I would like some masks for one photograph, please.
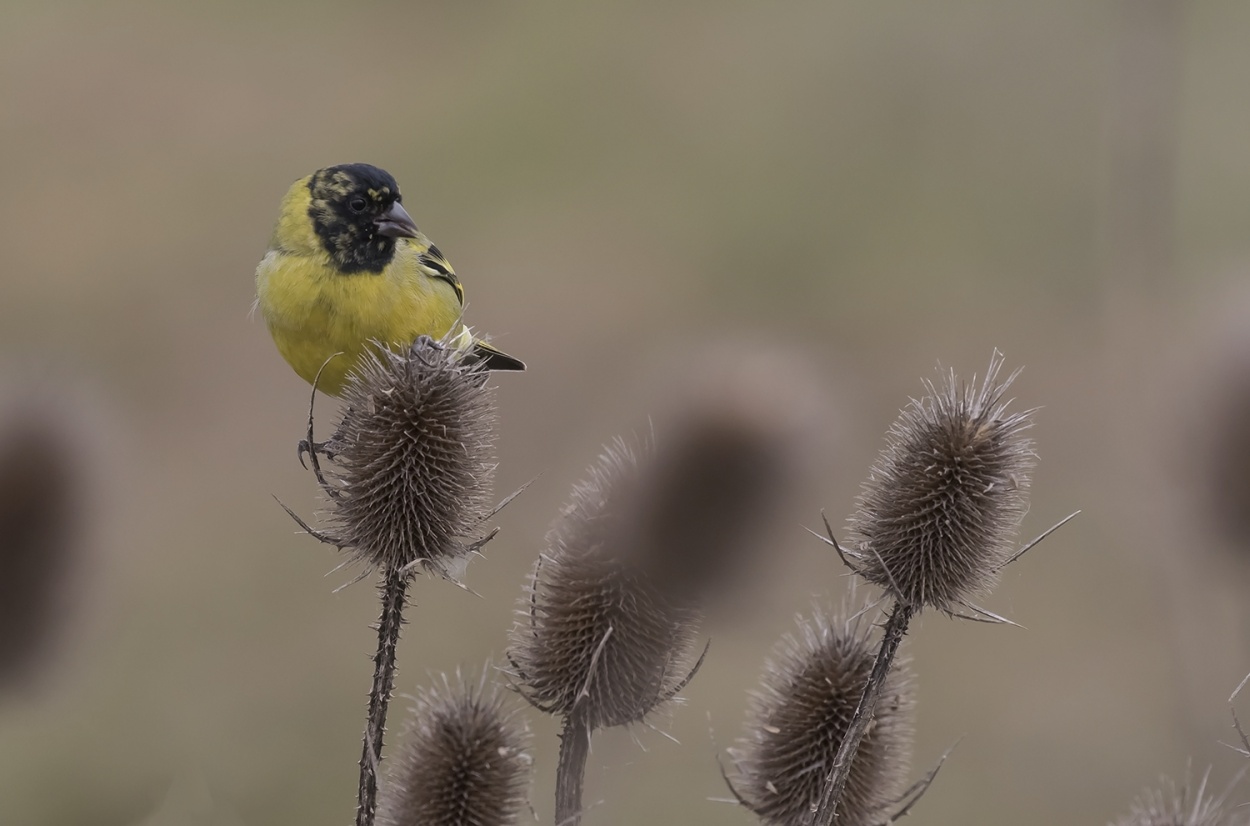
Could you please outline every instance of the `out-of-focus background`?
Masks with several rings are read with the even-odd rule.
[[[0,701],[0,824],[343,824],[351,819],[377,603],[367,581],[345,588],[335,552],[298,533],[273,497],[308,515],[319,506],[313,479],[294,461],[309,396],[250,312],[254,273],[285,187],[319,165],[366,160],[394,173],[416,220],[453,260],[469,291],[468,321],[531,365],[528,374],[498,377],[500,494],[539,477],[497,520],[503,531],[466,577],[478,597],[438,581],[420,580],[400,654],[399,691],[500,658],[523,581],[570,486],[609,437],[643,429],[683,353],[781,348],[803,363],[830,404],[816,475],[757,590],[711,628],[712,649],[683,706],[656,723],[681,744],[646,729],[597,737],[588,777],[589,823],[753,823],[727,802],[716,756],[737,737],[747,696],[771,643],[814,603],[836,603],[847,583],[835,558],[800,526],[845,519],[889,422],[940,363],[970,376],[1003,350],[1021,406],[1041,406],[1034,434],[1040,459],[1025,535],[1035,535],[1077,507],[1084,514],[1012,567],[984,604],[1028,630],[923,617],[907,642],[920,680],[916,773],[963,738],[915,815],[928,823],[1107,823],[1161,773],[1233,775],[1228,695],[1250,668],[1250,550],[1212,516],[1245,517],[1236,501],[1213,511],[1204,493],[1215,461],[1233,449],[1217,428],[1237,336],[1250,322],[1245,286],[1250,249],[1250,5],[1237,2],[653,3],[527,4],[41,2],[9,0],[0,11],[0,368],[7,396],[37,395],[67,407],[89,492],[63,626],[43,667]],[[535,811],[550,823],[556,745],[554,724],[535,717]],[[1245,466],[1225,460],[1221,490],[1234,489]]]

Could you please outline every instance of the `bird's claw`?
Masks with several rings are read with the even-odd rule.
[[[301,439],[297,445],[297,458],[304,469],[308,469],[308,465],[305,461],[305,455],[315,463],[315,456],[322,456],[329,460],[333,461],[337,455],[333,441],[321,442],[311,442],[307,439]]]
[[[433,349],[441,350],[446,349],[444,342],[431,336],[422,334],[416,337],[414,341],[414,348],[425,347],[429,347]]]

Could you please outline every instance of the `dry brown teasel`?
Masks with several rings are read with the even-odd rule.
[[[886,445],[874,463],[851,518],[848,556],[859,574],[917,611],[927,605],[952,614],[992,585],[1002,567],[1013,557],[1015,532],[1027,510],[1028,479],[1035,462],[1031,441],[1024,435],[1034,411],[1012,412],[1004,396],[1016,373],[999,383],[1002,355],[996,352],[982,381],[964,384],[951,371],[940,386],[926,381],[927,393],[904,409],[887,434]]]
[[[514,626],[509,654],[519,689],[538,709],[566,716],[580,710],[591,729],[637,722],[678,691],[689,677],[700,613],[692,606],[673,599],[613,541],[622,535],[616,505],[628,497],[623,490],[636,482],[637,452],[620,439],[605,449],[586,480],[575,485],[571,499],[547,538],[548,550],[537,562],[521,610],[521,620]]]
[[[582,785],[590,738],[594,729],[639,722],[677,694],[697,670],[702,658],[692,664],[692,651],[701,615],[698,607],[660,587],[628,544],[620,545],[622,519],[627,520],[638,469],[636,453],[620,440],[605,450],[585,481],[576,484],[569,504],[548,536],[548,549],[536,565],[509,647],[510,668],[518,691],[538,709],[563,717],[556,795],[556,822],[574,825],[580,822]]]
[[[1113,826],[1233,826],[1244,821],[1234,819],[1226,806],[1227,798],[1242,776],[1238,774],[1222,793],[1214,794],[1207,789],[1210,772],[1209,767],[1203,774],[1195,787],[1188,777],[1179,785],[1170,778],[1162,777],[1158,785],[1144,790],[1133,803],[1129,813],[1114,821]]]
[[[333,459],[322,478],[328,501],[327,528],[310,532],[323,541],[348,550],[369,569],[415,572],[416,567],[457,580],[470,553],[483,543],[473,534],[491,514],[491,486],[496,465],[493,459],[495,411],[485,367],[454,348],[422,336],[411,347],[399,352],[378,346],[363,357],[341,395],[345,404],[331,440],[323,448]]]
[[[80,558],[90,492],[89,437],[76,417],[60,408],[79,402],[67,395],[34,391],[31,395],[0,404],[0,688],[22,681],[53,645],[65,620],[73,612],[68,584]]]
[[[410,581],[420,569],[457,581],[469,556],[495,534],[473,537],[482,522],[503,506],[490,509],[490,485],[495,467],[492,457],[494,412],[485,366],[447,342],[420,337],[409,347],[397,352],[378,344],[359,361],[342,395],[345,404],[332,439],[324,445],[312,444],[312,415],[310,410],[308,440],[300,445],[301,458],[306,450],[329,504],[328,529],[314,530],[288,508],[287,512],[315,538],[349,551],[364,568],[360,578],[378,569],[381,612],[375,628],[379,636],[361,756],[357,812],[357,826],[372,825],[376,809],[377,768],[381,761],[387,712],[395,675],[395,660]],[[318,455],[333,459],[324,473]]]
[[[636,502],[628,503],[623,541],[660,586],[676,598],[702,602],[738,595],[734,588],[763,567],[768,535],[800,486],[808,468],[818,405],[792,361],[775,358],[742,358],[732,364],[716,364],[691,378],[653,429],[653,449],[640,456]]]
[[[744,736],[730,753],[735,768],[731,786],[740,802],[767,824],[786,826],[808,823],[824,789],[829,770],[872,671],[876,654],[866,621],[816,612],[812,617],[799,620],[797,632],[783,636],[767,661],[759,688],[754,692]],[[838,822],[853,826],[887,822],[909,793],[905,788],[914,733],[914,678],[906,660],[896,661],[882,689],[871,728],[859,743],[838,812]]]
[[[532,758],[528,751],[529,732],[518,713],[505,707],[497,689],[483,679],[475,686],[443,675],[440,684],[418,692],[401,743],[388,761],[387,783],[381,789],[377,818],[378,826],[508,826],[516,823],[525,806]]]

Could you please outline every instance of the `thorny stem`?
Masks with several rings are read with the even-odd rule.
[[[356,826],[372,826],[375,818],[378,780],[387,712],[395,677],[396,649],[402,625],[408,579],[407,575],[389,566],[385,572],[380,590],[382,607],[376,628],[378,632],[378,647],[374,659],[375,670],[370,694],[368,713],[362,748]]]
[[[590,728],[585,704],[579,704],[564,720],[557,770],[555,825],[560,826],[579,826],[582,812],[582,791],[584,774],[590,746]]]
[[[873,717],[878,700],[899,646],[906,633],[909,622],[915,610],[913,606],[897,601],[884,627],[884,633],[870,677],[836,753],[821,799],[813,811],[812,826],[832,826],[835,821],[837,806],[845,789],[855,755]]]

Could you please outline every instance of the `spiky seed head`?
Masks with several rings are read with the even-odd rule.
[[[731,752],[735,765],[734,789],[742,801],[765,823],[786,826],[809,823],[811,807],[818,802],[836,754],[871,673],[876,652],[864,623],[817,612],[809,619],[800,620],[797,633],[784,635],[767,662],[759,689],[753,695],[744,736]],[[914,680],[906,660],[897,660],[883,687],[873,720],[852,761],[851,771],[838,811],[838,823],[855,826],[886,822],[885,811],[897,802],[906,782],[914,733]]]
[[[6,403],[0,411],[0,686],[9,685],[26,675],[44,653],[69,609],[66,580],[78,557],[82,532],[89,474],[84,466],[85,435],[58,408],[66,399],[39,396]]]
[[[1233,819],[1224,806],[1231,787],[1219,795],[1211,794],[1207,788],[1209,768],[1195,788],[1188,779],[1179,786],[1169,778],[1162,778],[1158,786],[1146,789],[1134,802],[1129,813],[1115,821],[1113,826],[1231,826],[1242,821]]]
[[[1015,375],[999,383],[1002,356],[995,352],[983,381],[965,384],[949,373],[941,387],[926,381],[927,393],[904,409],[887,434],[886,445],[873,466],[850,521],[851,553],[862,576],[894,595],[900,601],[918,608],[928,605],[952,614],[970,596],[988,590],[1011,554],[1016,530],[1027,509],[1027,489],[1035,458],[1031,441],[1022,434],[1031,424],[1031,411],[1009,412],[1004,396]]]
[[[1250,552],[1250,337],[1242,333],[1241,340],[1231,341],[1220,354],[1208,402],[1203,411],[1202,433],[1203,482],[1202,489],[1212,524],[1225,539],[1244,552]],[[1187,436],[1184,443],[1191,449],[1192,439]]]
[[[330,497],[330,538],[351,552],[371,567],[405,569],[417,564],[434,573],[455,579],[465,564],[466,542],[488,512],[494,470],[493,447],[494,407],[484,368],[457,350],[422,336],[408,349],[399,353],[380,347],[362,359],[342,394],[345,404],[333,441],[336,454],[330,474],[330,488],[339,495]]]
[[[443,676],[442,685],[425,689],[417,695],[405,736],[395,754],[389,760],[388,779],[381,791],[377,817],[378,826],[503,826],[516,823],[526,802],[532,757],[528,752],[529,733],[518,714],[505,708],[496,689],[482,682],[476,686],[464,684],[458,676],[454,682]]]
[[[521,617],[511,633],[510,658],[519,689],[538,709],[566,716],[579,709],[592,729],[639,721],[673,695],[689,676],[691,654],[700,615],[692,606],[671,599],[629,554],[622,554],[613,541],[620,536],[618,505],[637,480],[637,454],[620,440],[605,450],[585,481],[575,485],[571,500],[548,537],[548,551],[538,561],[519,612]]]

